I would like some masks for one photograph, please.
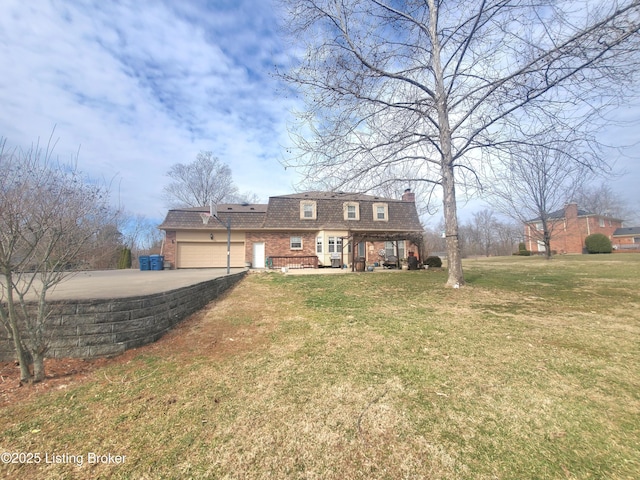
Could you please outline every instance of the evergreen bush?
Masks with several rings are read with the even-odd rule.
[[[518,246],[519,252],[518,250],[518,255],[523,256],[530,256],[531,254],[531,252],[526,249],[526,245],[524,242],[520,242]]]
[[[592,254],[605,253],[612,253],[612,244],[609,238],[605,235],[601,233],[595,233],[586,237],[585,241],[585,245],[588,253]]]
[[[131,251],[129,248],[125,247],[123,248],[122,248],[120,252],[120,256],[118,262],[118,269],[126,269],[131,268],[132,262],[131,255]]]
[[[429,256],[425,259],[424,264],[427,266],[431,268],[438,268],[442,267],[442,262],[439,256]]]

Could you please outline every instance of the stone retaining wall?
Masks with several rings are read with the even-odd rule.
[[[54,301],[50,302],[54,314],[47,324],[47,334],[50,335],[48,358],[90,358],[120,354],[128,349],[155,342],[171,328],[191,314],[202,308],[244,277],[247,271],[221,277],[194,285],[162,293],[133,297],[106,300],[66,301]],[[12,342],[8,337],[5,329],[0,329],[0,361],[10,361],[16,358]]]

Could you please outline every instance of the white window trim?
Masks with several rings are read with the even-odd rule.
[[[384,203],[374,203],[373,206],[373,220],[376,221],[382,221],[387,222],[389,218],[388,208],[388,204]],[[384,217],[386,218],[382,219],[378,218],[378,208],[380,207],[384,208]]]
[[[360,214],[359,203],[355,202],[344,202],[343,206],[344,220],[351,221],[359,221],[360,219]],[[353,218],[349,218],[348,213],[349,207],[354,207],[355,211],[355,217]]]
[[[342,253],[344,245],[343,244],[343,238],[339,236],[329,236],[327,244],[327,253]]]
[[[302,236],[296,236],[292,235],[291,237],[290,235],[290,250],[302,250],[303,248],[303,240]],[[298,239],[300,240],[299,242],[300,246],[299,247],[295,247],[293,246],[294,242],[294,239]]]
[[[319,254],[323,254],[324,252],[324,246],[323,237],[321,236],[317,236],[316,239],[316,253]]]
[[[311,200],[302,200],[300,203],[300,218],[303,220],[316,220],[317,218],[317,205],[315,201]],[[311,206],[312,208],[312,215],[311,217],[307,217],[303,214],[305,214],[305,206]]]

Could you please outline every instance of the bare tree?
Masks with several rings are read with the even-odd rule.
[[[631,223],[638,222],[638,213],[634,211],[626,200],[619,195],[615,193],[609,184],[604,182],[598,185],[582,185],[578,190],[574,196],[574,200],[580,207],[589,212],[600,215],[614,217]]]
[[[463,284],[455,190],[479,187],[481,164],[514,143],[534,144],[550,126],[586,136],[599,116],[595,115],[620,100],[624,87],[630,85],[637,56],[640,1],[479,0],[474,2],[455,0],[282,0],[288,9],[287,25],[296,43],[305,45],[305,55],[282,77],[301,89],[307,109],[299,114],[299,125],[292,132],[300,152],[288,164],[299,169],[309,183],[335,189],[375,190],[389,183],[406,184],[420,194],[436,185],[441,188],[449,267],[447,286]]]
[[[552,221],[552,214],[561,209],[571,200],[582,184],[590,179],[593,174],[592,166],[597,160],[581,162],[567,155],[566,145],[552,143],[545,146],[529,146],[525,148],[519,148],[509,156],[507,162],[494,164],[495,176],[488,191],[492,196],[492,206],[509,217],[524,223],[536,222],[541,227],[533,232],[534,240],[544,243],[546,257],[551,259],[552,253],[550,246],[554,227],[558,224]]]
[[[123,245],[123,236],[119,229],[117,223],[112,223],[101,225],[90,240],[85,250],[85,254],[77,259],[75,267],[79,269],[109,269],[116,268]],[[112,216],[116,216],[114,211]]]
[[[467,223],[462,225],[460,229],[460,233],[464,256],[473,255],[493,256],[510,255],[513,253],[518,242],[522,237],[522,226],[502,221],[496,216],[494,211],[488,209],[484,209],[473,214],[473,218]]]
[[[158,228],[158,223],[141,214],[134,215],[125,213],[120,216],[118,220],[119,228],[122,231],[124,244],[130,249],[134,257],[138,258],[140,254],[147,254],[162,243],[163,233]]]
[[[471,251],[474,253],[483,255],[487,257],[493,254],[496,241],[496,233],[498,222],[493,212],[485,208],[484,210],[474,213],[472,221],[469,226],[469,230],[472,235],[475,248]]]
[[[163,196],[168,205],[175,208],[184,207],[197,207],[207,205],[212,201],[218,203],[233,197],[239,191],[233,182],[231,169],[210,152],[200,152],[194,161],[188,164],[179,163],[172,166],[166,175],[172,180],[163,190]]]
[[[496,235],[496,246],[495,255],[511,255],[517,251],[517,246],[523,237],[521,224],[518,223],[501,221],[497,223],[495,235]]]
[[[47,321],[51,312],[47,297],[48,293],[70,275],[79,258],[86,257],[86,250],[102,226],[113,221],[108,217],[114,213],[108,203],[108,188],[93,182],[87,182],[74,165],[62,165],[51,159],[53,146],[50,141],[44,150],[37,145],[26,151],[17,150],[7,151],[4,140],[0,145],[0,272],[2,277],[1,288],[0,317],[14,344],[21,371],[21,380],[41,381],[44,377],[44,360],[48,347]],[[33,374],[29,369],[33,364]]]

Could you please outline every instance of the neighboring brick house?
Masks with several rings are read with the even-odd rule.
[[[233,204],[218,205],[216,218],[209,216],[210,207],[187,208],[170,210],[160,228],[166,232],[163,253],[166,261],[176,268],[206,268],[226,266],[227,252],[227,222],[230,222],[230,262],[232,267],[250,266],[261,269],[269,260],[273,266],[278,266],[277,260],[292,266],[329,266],[352,265],[354,258],[364,258],[367,263],[378,262],[392,255],[405,259],[412,250],[418,257],[423,231],[415,205],[415,195],[407,189],[400,200],[367,195],[337,192],[310,192],[270,197],[267,205]]]
[[[623,228],[619,228],[615,230],[612,236],[612,244],[615,252],[640,252],[640,227],[625,227]]]
[[[622,227],[622,220],[607,216],[599,215],[579,209],[577,204],[571,203],[566,205],[564,209],[549,214],[548,221],[551,237],[551,250],[561,254],[570,253],[579,254],[584,253],[585,249],[584,239],[592,233],[602,233],[612,240],[614,232]],[[542,239],[542,226],[540,218],[525,222],[525,237],[527,249],[535,253],[543,253],[545,249]]]

